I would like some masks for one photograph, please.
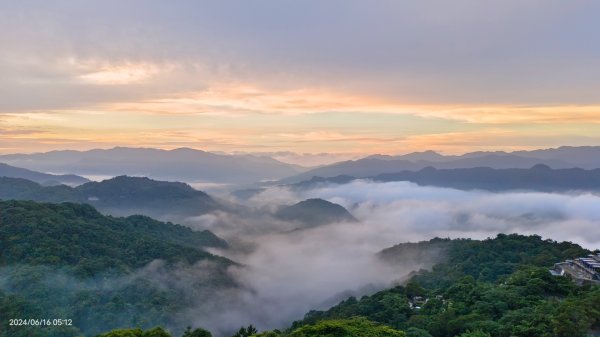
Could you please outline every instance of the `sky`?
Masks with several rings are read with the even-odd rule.
[[[330,153],[339,158],[375,153],[398,154],[431,149],[448,155],[481,150],[514,150],[555,147],[563,145],[600,145],[600,78],[600,2],[591,0],[508,0],[502,1],[446,0],[305,0],[208,1],[110,0],[20,0],[0,3],[0,153],[24,153],[63,149],[84,149],[124,146],[169,148],[186,147],[223,152],[287,152],[314,154]]]

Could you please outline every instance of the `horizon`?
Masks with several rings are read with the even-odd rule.
[[[156,147],[117,146],[101,148],[93,148],[81,150],[77,149],[59,149],[47,151],[4,153],[0,152],[0,156],[9,155],[33,155],[60,152],[85,152],[99,150],[105,151],[118,149],[147,150],[160,150],[165,151],[190,150],[227,156],[246,155],[271,158],[283,163],[300,166],[306,168],[311,168],[329,165],[345,161],[353,161],[362,159],[373,156],[404,156],[413,154],[428,153],[434,153],[443,156],[462,156],[477,153],[496,154],[500,153],[509,154],[520,151],[541,151],[556,150],[568,148],[592,148],[600,146],[588,145],[576,146],[562,145],[557,147],[535,148],[527,150],[504,150],[500,149],[491,151],[480,150],[476,151],[456,153],[445,153],[441,151],[426,149],[419,151],[393,153],[389,154],[383,153],[362,153],[358,154],[340,153],[327,153],[323,152],[311,153],[298,153],[290,151],[267,152],[219,151],[210,151],[202,149],[189,147],[160,148]]]

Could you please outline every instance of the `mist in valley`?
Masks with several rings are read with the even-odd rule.
[[[591,193],[557,194],[522,191],[495,193],[420,186],[406,182],[379,183],[366,180],[359,180],[348,184],[319,186],[308,190],[280,187],[269,188],[244,202],[244,211],[239,214],[218,212],[187,219],[186,224],[199,229],[210,229],[233,244],[229,250],[216,252],[243,264],[230,269],[231,274],[243,287],[241,291],[228,295],[227,304],[209,314],[195,317],[198,324],[220,331],[227,331],[238,326],[252,323],[262,329],[285,327],[311,309],[324,309],[351,295],[362,296],[404,281],[411,271],[431,267],[432,261],[419,261],[410,256],[390,266],[375,255],[383,249],[402,242],[427,240],[437,237],[485,239],[503,233],[537,234],[547,239],[576,242],[589,249],[600,249],[600,228],[596,225],[600,219],[600,196]],[[278,205],[289,205],[309,198],[321,198],[342,205],[357,218],[359,222],[339,222],[311,228],[293,230],[295,225],[270,216]]]

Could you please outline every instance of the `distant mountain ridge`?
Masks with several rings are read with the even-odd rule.
[[[462,155],[443,155],[431,150],[395,156],[383,155],[372,155],[361,159],[345,161],[310,169],[284,163],[267,156],[217,154],[188,148],[180,148],[172,150],[121,147],[83,151],[74,151],[70,150],[31,154],[13,154],[0,156],[0,161],[34,170],[49,172],[72,172],[85,175],[115,176],[120,175],[146,176],[154,179],[174,181],[205,182],[232,184],[247,184],[272,180],[284,183],[294,183],[308,180],[315,176],[326,178],[345,175],[361,178],[404,171],[417,171],[430,166],[440,169],[452,169],[482,167],[497,169],[519,168],[526,169],[538,164],[543,164],[555,169],[577,168],[590,169],[600,168],[600,146],[590,146],[574,147],[564,146],[558,148],[507,152],[503,151],[466,153]],[[24,177],[24,178],[44,183],[36,179]]]
[[[62,185],[46,187],[24,179],[10,178],[0,178],[0,199],[31,200],[41,202],[65,202],[88,203],[108,214],[122,216],[141,214],[168,220],[171,215],[186,216],[197,216],[223,207],[208,194],[197,190],[186,184],[177,182],[158,181],[143,177],[136,177],[120,176],[100,182],[90,182],[74,188]]]
[[[74,186],[89,182],[89,179],[72,174],[57,175],[38,172],[23,168],[17,167],[2,163],[0,163],[0,177],[21,178],[33,181],[40,184],[48,186],[64,184]]]
[[[514,190],[531,190],[547,192],[562,192],[572,190],[600,190],[600,169],[586,170],[578,168],[564,169],[553,169],[543,164],[538,164],[529,169],[495,169],[484,167],[456,169],[436,169],[431,167],[415,172],[404,171],[399,173],[381,174],[372,178],[377,181],[410,181],[422,185],[429,185],[462,189],[480,189],[493,191]]]
[[[600,168],[600,146],[562,146],[557,148],[553,148],[532,150],[525,150],[506,152],[508,151],[483,151],[469,152],[462,155],[443,155],[431,150],[422,152],[415,152],[403,155],[395,156],[388,156],[392,159],[403,159],[413,161],[446,162],[464,158],[477,158],[489,156],[517,156],[519,157],[554,161],[556,163],[568,164],[577,167],[587,169]],[[550,165],[554,168],[561,168]]]
[[[562,169],[553,169],[543,164],[538,164],[528,169],[494,169],[487,167],[483,167],[452,169],[437,169],[433,167],[429,167],[416,171],[405,171],[381,174],[366,178],[375,181],[385,182],[398,181],[407,181],[426,186],[444,187],[468,190],[475,189],[494,191],[519,190],[530,190],[548,192],[562,192],[574,190],[585,191],[600,191],[600,169],[586,170],[578,168]],[[314,177],[309,180],[289,185],[295,188],[309,189],[325,183],[338,184],[344,184],[360,178],[348,176],[338,176],[329,178]]]
[[[512,168],[527,169],[537,164],[543,164],[555,169],[577,168],[590,169],[600,168],[600,147],[562,147],[553,149],[507,152],[500,151],[490,152],[471,152],[459,156],[455,155],[446,156],[432,151],[416,152],[398,156],[378,155],[373,155],[360,159],[341,162],[313,169],[281,180],[282,183],[294,183],[308,180],[315,176],[325,178],[346,175],[362,178],[404,171],[417,171],[430,166],[439,169],[453,169],[483,167],[487,167],[495,169],[508,169]]]
[[[225,155],[187,148],[180,148],[172,150],[167,150],[148,148],[115,147],[111,149],[98,149],[86,151],[76,151],[70,150],[31,154],[13,154],[0,156],[0,161],[30,169],[53,172],[63,172],[67,171],[85,175],[100,175],[111,176],[124,175],[147,176],[154,179],[184,181],[192,182],[205,181],[224,183],[248,183],[265,180],[279,179],[296,174],[302,171],[300,167],[280,162],[272,158],[247,155]]]

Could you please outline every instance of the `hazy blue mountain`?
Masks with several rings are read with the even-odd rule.
[[[44,186],[24,179],[8,178],[0,178],[0,199],[7,199],[30,200],[48,202],[69,202],[88,203],[102,211],[109,214],[122,216],[136,214],[141,214],[155,217],[161,219],[178,219],[182,217],[200,215],[223,207],[208,194],[197,190],[186,184],[177,182],[158,181],[147,178],[137,177],[121,176],[99,182],[90,182],[74,188],[66,186]]]
[[[476,168],[450,169],[437,169],[430,167],[416,172],[406,171],[389,174],[382,174],[372,178],[378,181],[410,181],[418,184],[463,189],[479,189],[495,191],[508,190],[530,190],[551,192],[556,191],[583,190],[600,190],[600,169],[586,170],[577,168],[569,169],[553,169],[541,163],[529,169],[495,169],[482,167]]]
[[[402,159],[411,161],[416,162],[422,161],[431,162],[444,162],[453,160],[459,158],[459,156],[455,156],[449,155],[450,156],[443,155],[431,150],[427,151],[419,152],[415,152],[403,155],[395,156],[389,156],[388,160],[389,159]],[[384,157],[381,159],[385,159]]]
[[[347,175],[357,177],[367,177],[383,173],[390,173],[405,170],[417,170],[424,166],[407,160],[399,159],[385,159],[369,157],[364,159],[346,161],[310,170],[306,172],[281,180],[282,183],[293,183],[311,179],[313,177],[322,177],[327,178],[342,175]]]
[[[487,154],[477,157],[466,157],[442,163],[423,163],[437,168],[444,169],[464,168],[487,167],[496,169],[519,168],[526,169],[538,164],[543,164],[555,168],[571,168],[576,166],[559,160],[551,159],[544,160],[519,156],[512,154]]]
[[[313,227],[336,222],[356,222],[357,219],[341,205],[321,199],[316,198],[302,201],[290,206],[285,206],[281,208],[276,212],[275,216],[283,220],[299,222],[303,224],[303,227]]]
[[[144,214],[160,218],[167,214],[180,215],[198,215],[222,208],[214,199],[204,192],[196,190],[184,183],[176,182],[158,181],[143,177],[136,177],[120,176],[100,182],[91,182],[77,187],[76,191],[82,199],[98,208],[117,215]]]
[[[596,168],[600,168],[600,146],[582,146],[578,147],[568,146],[563,146],[556,148],[542,149],[526,151],[515,151],[511,152],[499,151],[479,151],[466,153],[462,155],[442,155],[433,151],[415,152],[404,155],[394,156],[377,155],[371,156],[382,159],[403,159],[415,162],[422,161],[433,163],[440,162],[447,162],[455,160],[468,158],[499,157],[509,158],[511,156],[516,156],[522,158],[538,159],[537,163],[544,163],[554,168],[559,168],[576,167],[589,169]]]
[[[75,189],[65,185],[47,186],[43,186],[38,183],[29,180],[18,178],[0,177],[0,199],[7,200],[11,199],[18,200],[29,200],[47,202],[75,202],[84,201],[77,194]]]
[[[266,190],[266,188],[247,188],[249,189],[244,189],[232,191],[231,194],[232,195],[236,198],[241,201],[246,201],[262,192]]]
[[[74,186],[89,182],[88,179],[72,174],[58,175],[43,173],[9,165],[8,164],[0,163],[0,177],[22,178],[36,182],[46,186],[65,184]]]
[[[317,177],[315,176],[308,180],[297,183],[290,185],[297,189],[310,189],[315,187],[321,184],[345,184],[357,179],[359,178],[347,175],[338,175],[340,176],[328,177],[329,178]]]
[[[325,178],[346,175],[362,178],[388,173],[407,171],[416,171],[430,166],[442,169],[488,167],[497,169],[514,168],[529,168],[537,164],[544,164],[554,168],[569,168],[578,167],[577,163],[570,163],[564,160],[553,158],[540,159],[508,153],[498,152],[491,153],[485,152],[471,153],[460,156],[443,156],[430,151],[399,156],[388,156],[376,155],[357,160],[346,161],[322,167],[316,168],[282,180],[283,183],[293,183],[308,180],[315,176]]]
[[[493,191],[514,190],[531,190],[549,192],[561,192],[574,190],[583,191],[600,191],[600,169],[586,170],[578,168],[564,169],[553,169],[543,164],[538,164],[528,169],[494,169],[487,167],[483,167],[452,169],[437,169],[430,166],[417,171],[405,171],[381,174],[367,178],[372,180],[385,182],[394,181],[407,181],[416,183],[420,185],[444,187],[463,189],[477,189]],[[328,178],[314,177],[309,180],[289,185],[294,188],[301,189],[311,189],[323,184],[344,184],[360,178],[342,175]]]
[[[546,160],[561,160],[572,164],[577,167],[588,169],[600,168],[600,146],[586,146],[576,147],[564,146],[557,148],[536,150],[530,151],[517,151],[512,153],[517,155]]]
[[[187,148],[168,150],[145,148],[135,148],[118,147],[111,149],[98,149],[87,151],[54,151],[45,153],[29,154],[14,154],[0,156],[0,161],[36,170],[55,172],[73,172],[84,175],[96,175],[111,176],[124,175],[146,176],[156,179],[194,182],[199,181],[205,181],[227,183],[246,183],[267,180],[278,179],[296,174],[302,170],[300,167],[283,163],[269,157],[263,157],[248,155],[228,155],[218,154]]]

